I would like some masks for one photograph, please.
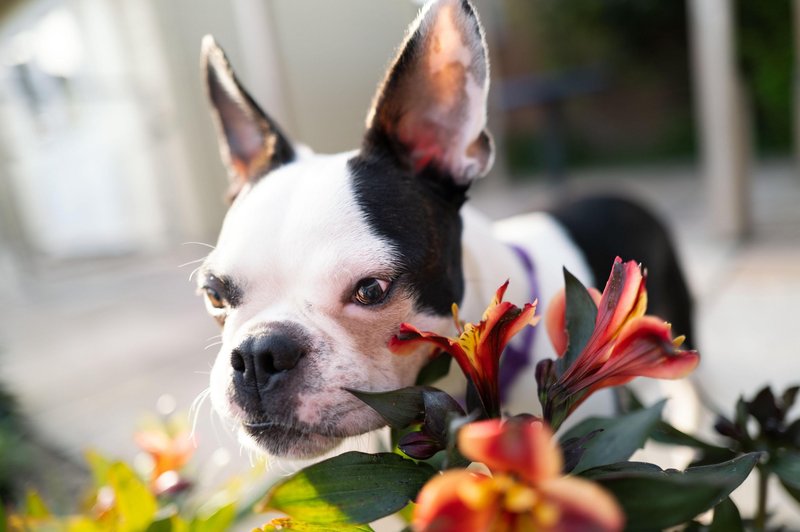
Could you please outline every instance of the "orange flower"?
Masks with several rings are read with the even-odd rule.
[[[492,476],[463,470],[450,470],[434,478],[425,485],[418,496],[413,518],[414,529],[418,532],[441,532],[470,530],[513,531],[610,531],[623,529],[624,516],[614,498],[597,485],[587,480],[569,476],[561,476],[563,458],[550,429],[539,420],[514,418],[505,422],[495,419],[468,424],[458,434],[458,448],[467,458],[484,463],[492,471]]]
[[[673,338],[670,324],[652,316],[645,315],[647,300],[644,276],[639,265],[632,261],[624,263],[617,257],[602,295],[598,299],[596,291],[592,295],[598,309],[594,329],[586,345],[571,365],[557,376],[554,361],[542,361],[537,371],[540,389],[540,396],[544,397],[545,416],[555,427],[593,392],[601,388],[622,385],[639,376],[669,379],[681,378],[692,372],[699,362],[699,354],[695,351],[680,350],[684,337]],[[547,314],[547,330],[560,356],[566,351],[567,339],[564,327],[565,296],[563,291],[553,299]]]
[[[137,445],[144,451],[150,455],[153,461],[153,469],[151,473],[151,486],[156,494],[170,491],[184,484],[178,473],[183,466],[188,462],[194,451],[194,445],[188,431],[182,430],[173,435],[168,433],[167,429],[149,429],[135,433],[134,438]]]
[[[457,305],[453,304],[453,314],[459,336],[455,338],[446,337],[430,332],[423,332],[407,323],[401,324],[399,334],[392,338],[388,346],[396,352],[404,352],[423,343],[429,343],[450,354],[456,361],[475,387],[486,414],[490,417],[500,417],[500,404],[498,387],[499,363],[503,350],[513,336],[529,325],[535,325],[540,318],[535,316],[536,301],[526,305],[521,309],[510,303],[502,300],[508,285],[507,280],[496,292],[495,296],[478,324],[459,322]]]

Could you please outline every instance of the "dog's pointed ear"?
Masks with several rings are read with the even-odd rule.
[[[292,146],[275,123],[265,114],[241,85],[234,73],[225,54],[210,34],[202,39],[201,54],[201,66],[218,138],[221,157],[227,168],[230,179],[228,198],[232,201],[244,187],[256,181],[271,170],[294,159],[295,154]]]
[[[368,128],[364,148],[368,150],[388,146],[400,160],[419,172],[433,165],[460,186],[466,186],[474,179],[487,173],[493,161],[493,143],[486,128],[486,109],[489,84],[489,69],[484,34],[474,8],[467,0],[437,0],[426,5],[409,29],[406,39],[375,97],[367,122]]]

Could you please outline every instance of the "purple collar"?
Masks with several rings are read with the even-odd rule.
[[[500,398],[501,402],[505,402],[514,382],[521,373],[532,361],[532,350],[538,327],[528,327],[524,329],[519,337],[505,348],[499,371]],[[513,244],[510,246],[520,259],[528,277],[530,291],[529,302],[533,302],[537,298],[539,293],[535,267],[530,255],[521,247]]]

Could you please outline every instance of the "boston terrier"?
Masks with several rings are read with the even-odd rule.
[[[202,68],[224,163],[230,176],[229,207],[217,244],[204,263],[197,278],[209,312],[222,327],[222,344],[210,375],[213,408],[237,425],[241,439],[274,456],[312,458],[335,448],[343,439],[378,429],[385,424],[380,416],[344,389],[387,391],[412,385],[431,354],[429,348],[400,356],[386,346],[403,321],[440,334],[454,335],[451,304],[459,303],[462,319],[477,321],[499,285],[510,279],[506,299],[519,305],[537,298],[541,310],[563,285],[563,266],[588,285],[605,282],[615,256],[641,261],[648,268],[651,311],[672,322],[677,334],[690,334],[691,302],[666,231],[646,210],[625,200],[594,197],[566,203],[547,213],[532,213],[492,223],[465,204],[470,185],[489,171],[494,157],[492,138],[486,128],[489,70],[484,33],[472,4],[466,0],[437,0],[426,5],[411,26],[371,105],[361,148],[345,153],[324,156],[292,143],[243,88],[214,39],[208,35],[202,42]],[[555,355],[545,334],[534,329],[514,345],[515,359],[503,361],[507,376],[505,409],[511,413],[536,411],[534,361]]]

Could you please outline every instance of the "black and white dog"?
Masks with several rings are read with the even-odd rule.
[[[665,230],[644,210],[626,201],[594,198],[564,205],[549,214],[533,213],[492,224],[464,204],[470,184],[491,169],[493,144],[485,127],[489,75],[484,36],[475,11],[467,0],[440,0],[428,4],[416,19],[374,100],[361,149],[336,155],[319,155],[293,145],[240,85],[220,48],[209,35],[202,43],[202,64],[224,161],[230,174],[230,206],[216,246],[203,265],[198,281],[209,311],[223,327],[222,345],[211,374],[211,396],[215,409],[238,424],[242,438],[273,455],[310,458],[330,450],[345,438],[381,428],[383,419],[343,388],[378,391],[411,386],[429,357],[429,349],[399,357],[386,347],[401,322],[444,334],[453,334],[451,304],[460,303],[462,319],[477,320],[499,285],[511,278],[506,300],[521,304],[538,296],[542,310],[563,283],[563,265],[588,284],[604,282],[616,254],[641,261],[648,268],[652,312],[672,321],[677,332],[690,334],[690,301]],[[510,412],[536,410],[534,366],[522,363],[507,403]],[[554,356],[543,332],[524,347],[538,358]]]

